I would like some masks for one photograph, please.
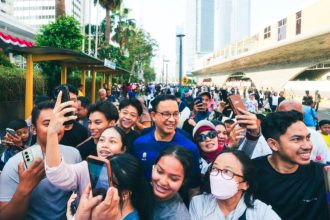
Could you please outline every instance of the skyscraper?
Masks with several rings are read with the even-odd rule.
[[[206,54],[223,48],[227,45],[250,35],[250,0],[187,0],[187,15],[185,28],[186,32],[185,42],[187,46],[185,47],[187,68],[188,72],[195,67],[197,59]]]
[[[13,16],[19,20],[35,28],[39,28],[43,25],[55,21],[55,0],[13,0],[14,11]],[[66,14],[75,17],[80,22],[82,15],[82,0],[66,0],[65,3],[66,10]]]

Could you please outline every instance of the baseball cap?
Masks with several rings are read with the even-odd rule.
[[[206,131],[207,130],[216,130],[215,126],[209,121],[207,120],[202,120],[198,122],[194,128],[193,131],[192,135],[194,139],[196,134],[197,136],[200,132],[200,130]]]

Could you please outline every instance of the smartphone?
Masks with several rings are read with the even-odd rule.
[[[330,166],[325,166],[323,170],[324,177],[325,183],[326,192],[328,204],[328,210],[330,214],[330,201],[329,203],[330,199]]]
[[[228,97],[228,100],[231,107],[234,112],[235,115],[240,115],[243,113],[239,112],[238,108],[243,109],[241,110],[246,110],[246,108],[240,96],[241,95],[232,95]]]
[[[199,104],[203,103],[202,98],[203,97],[199,96],[197,97],[196,98],[194,104]]]
[[[43,160],[44,157],[42,151],[40,147],[32,147],[34,148],[29,147],[21,152],[22,154],[25,166],[26,169],[30,167],[34,160],[39,157],[39,158]]]
[[[16,131],[15,130],[10,128],[6,128],[6,132],[12,135],[15,135],[16,133]]]
[[[56,100],[58,95],[60,91],[62,91],[62,95],[61,102],[62,103],[69,101],[70,101],[70,95],[68,87],[65,85],[60,85],[55,88],[54,99]],[[64,122],[64,126],[65,125],[73,124],[74,122],[74,120],[69,120],[71,121]],[[73,115],[73,112],[70,112],[65,114],[65,117],[68,117]]]
[[[87,157],[88,168],[89,170],[90,180],[92,189],[92,193],[94,197],[98,195],[102,195],[104,200],[106,195],[107,191],[112,184],[112,173],[110,164],[109,160],[97,157],[91,155]]]

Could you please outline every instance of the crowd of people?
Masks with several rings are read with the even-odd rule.
[[[329,219],[327,191],[323,173],[326,166],[330,161],[330,120],[317,120],[318,105],[321,99],[318,93],[314,98],[307,91],[301,102],[285,97],[285,91],[276,92],[265,89],[247,88],[243,90],[233,87],[187,87],[181,90],[176,86],[166,86],[158,84],[141,85],[133,84],[109,88],[105,83],[98,93],[98,101],[92,104],[84,95],[81,88],[67,84],[70,101],[62,102],[62,92],[51,97],[37,96],[34,101],[34,107],[29,120],[17,119],[10,122],[6,127],[16,133],[6,132],[1,143],[2,153],[0,163],[0,219],[72,219],[81,220],[122,219],[126,220],[199,219],[253,220],[260,219],[274,220],[281,219]],[[103,195],[93,196],[87,159],[90,155],[109,161],[112,171],[111,178],[112,184]],[[232,95],[240,95],[247,109],[238,108],[239,114],[235,114],[227,99]],[[24,165],[22,151],[26,149],[42,152],[29,166]]]

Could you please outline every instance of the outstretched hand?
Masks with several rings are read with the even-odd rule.
[[[65,115],[70,112],[74,112],[76,108],[72,107],[74,103],[73,101],[69,101],[67,102],[61,103],[62,95],[62,91],[60,91],[57,97],[56,103],[54,109],[53,108],[53,112],[48,128],[48,133],[59,133],[63,127],[64,122],[66,122],[72,120],[76,120],[77,116],[73,115],[66,117]]]

